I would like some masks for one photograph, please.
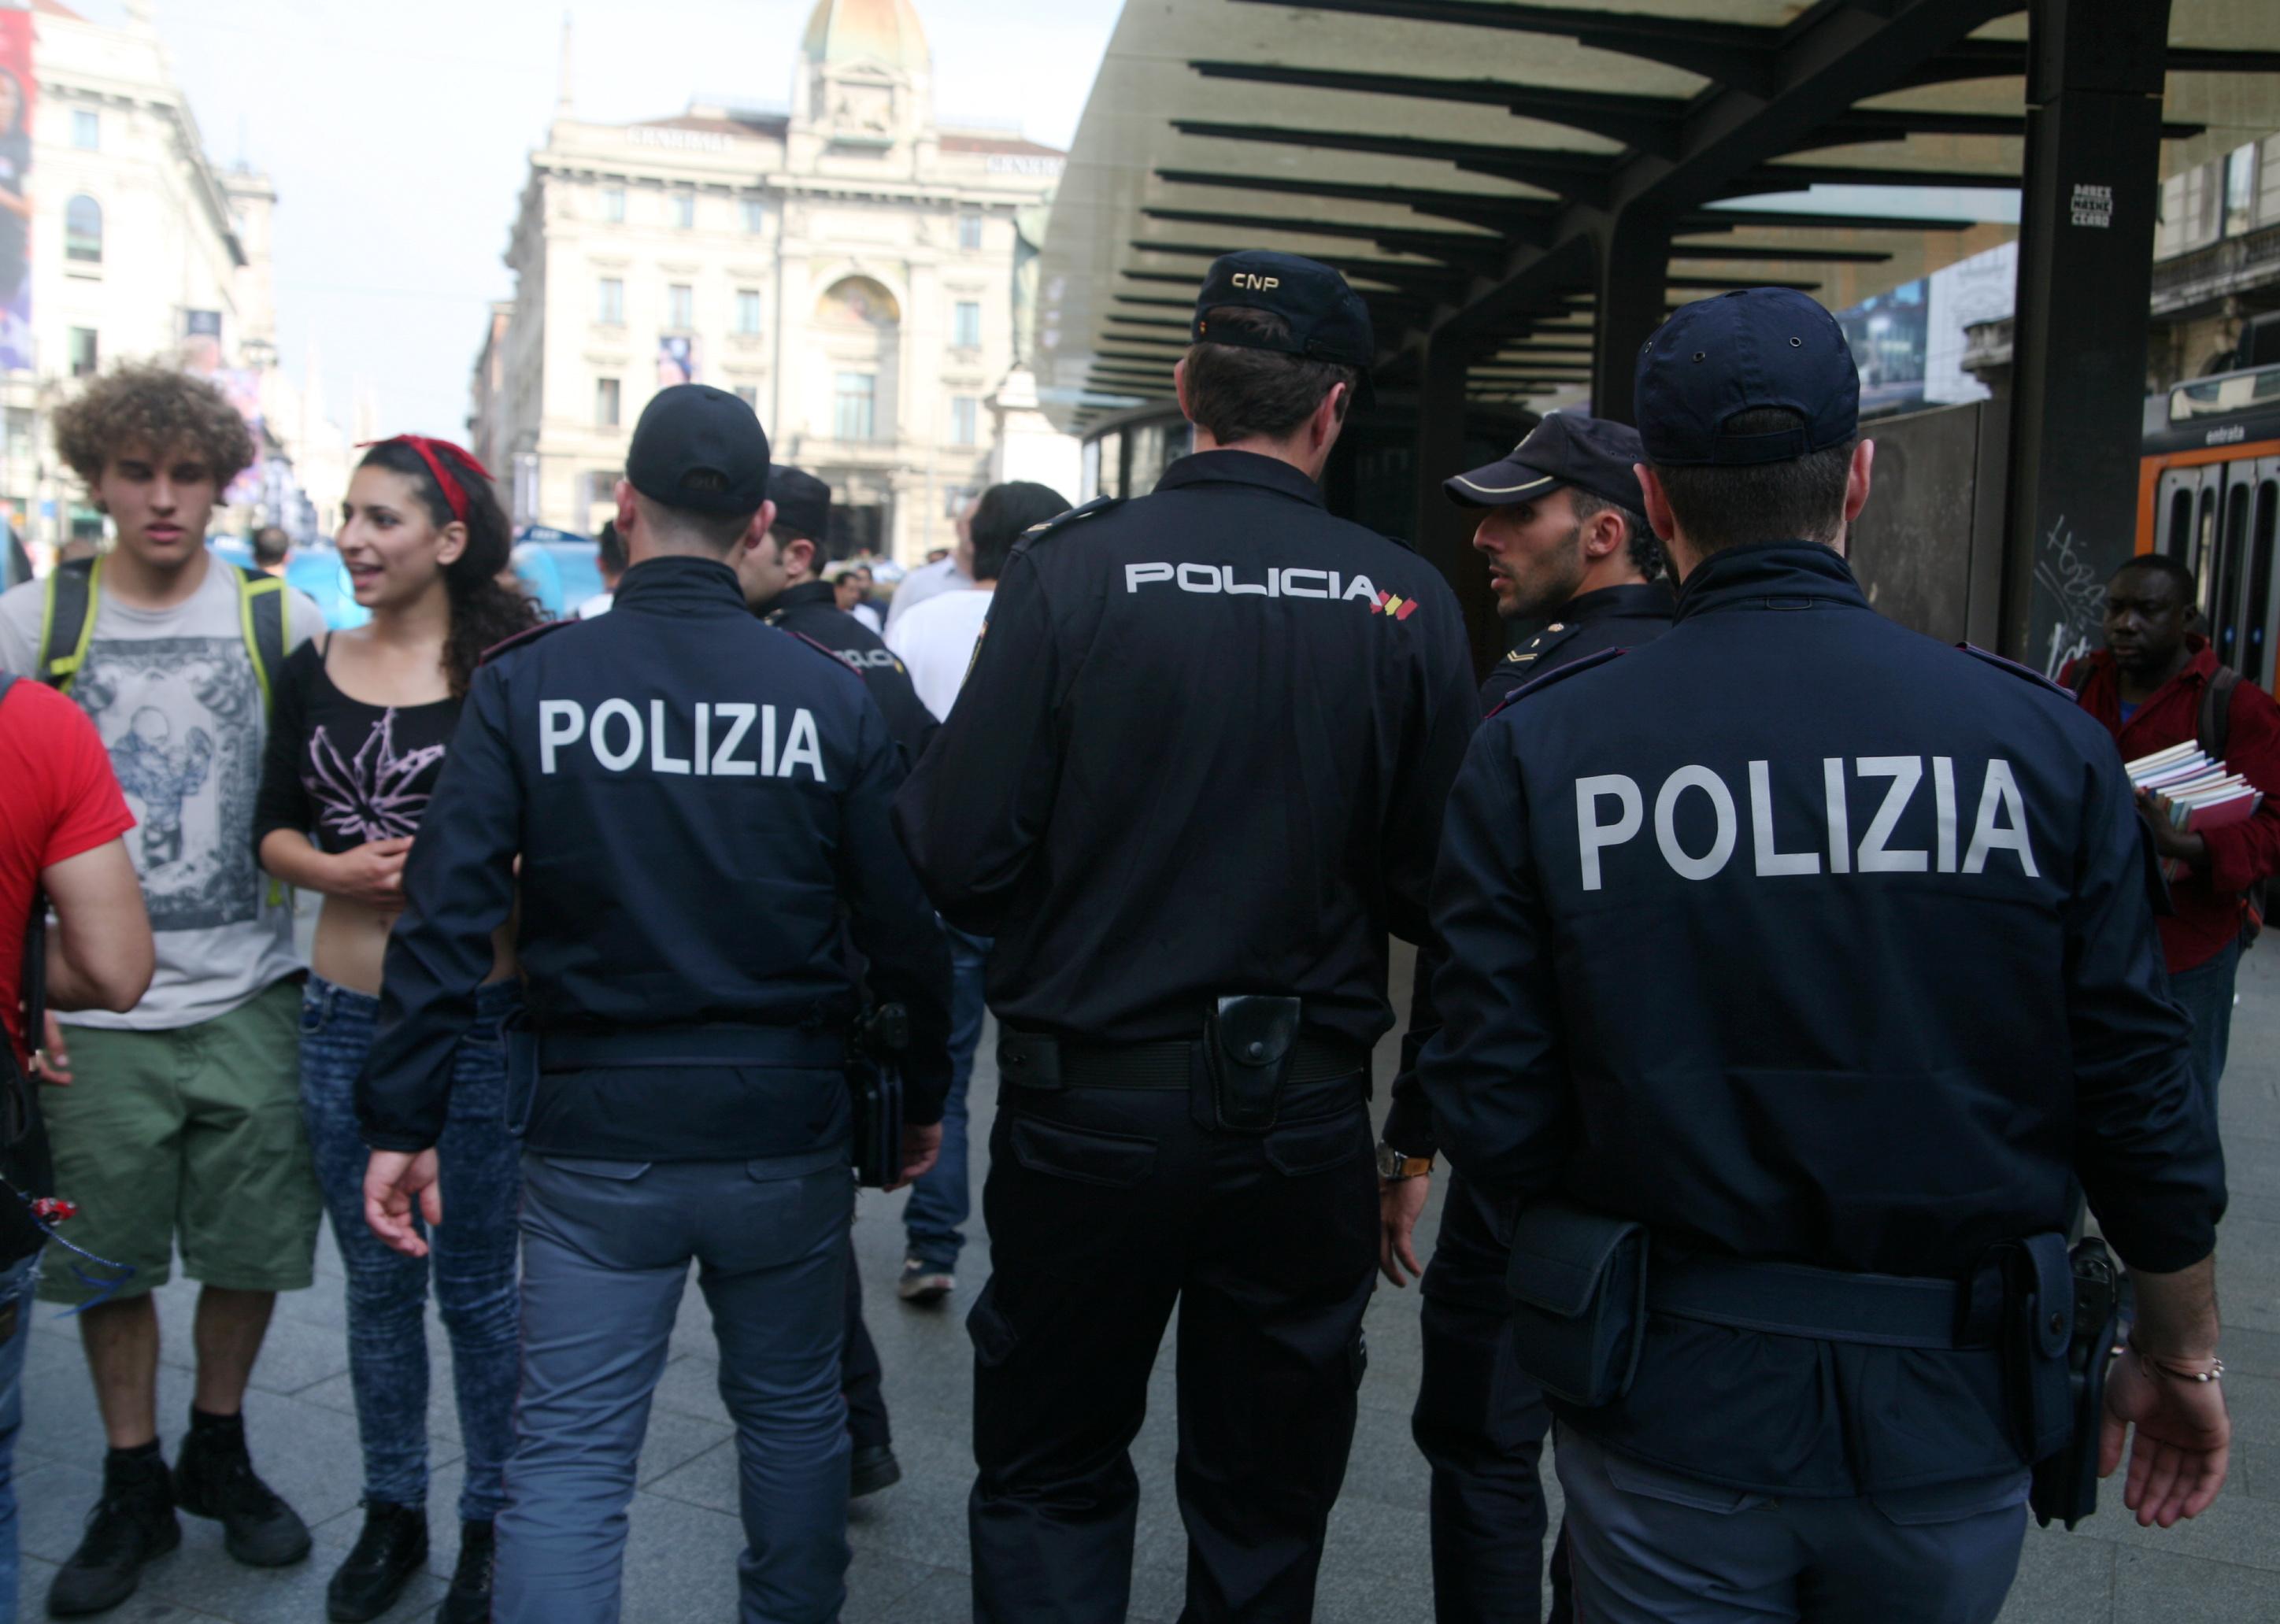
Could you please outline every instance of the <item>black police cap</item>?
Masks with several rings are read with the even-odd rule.
[[[776,504],[775,525],[820,542],[827,538],[832,489],[825,481],[795,466],[776,466],[769,473],[767,496]]]
[[[1659,328],[1642,350],[1636,369],[1635,408],[1649,464],[1660,466],[1760,465],[1796,458],[1852,439],[1858,430],[1859,377],[1850,346],[1837,320],[1816,301],[1793,289],[1760,288],[1738,290],[1683,306]],[[1734,435],[1725,427],[1738,414],[1763,408],[1783,408],[1799,414],[1799,426],[1769,434]]]
[[[678,384],[659,391],[643,410],[634,432],[626,461],[626,477],[639,493],[669,508],[726,515],[756,512],[768,496],[769,442],[751,406],[729,393],[702,384]]]
[[[1576,414],[1555,412],[1544,417],[1520,444],[1501,459],[1444,481],[1444,491],[1458,505],[1492,508],[1531,501],[1571,486],[1638,513],[1644,503],[1633,466],[1645,458],[1638,433],[1626,425]]]
[[[1247,250],[1222,256],[1210,266],[1197,301],[1191,331],[1193,340],[1272,350],[1352,367],[1363,374],[1365,385],[1375,354],[1374,331],[1366,304],[1334,268],[1301,256],[1266,250]],[[1228,308],[1257,309],[1279,316],[1288,327],[1288,337],[1272,337],[1248,327],[1212,322],[1212,313]]]

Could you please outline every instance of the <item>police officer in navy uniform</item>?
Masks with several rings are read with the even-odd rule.
[[[631,565],[608,617],[549,627],[496,650],[478,672],[423,834],[405,867],[406,909],[389,943],[379,1033],[360,1083],[368,1221],[399,1251],[422,1251],[415,1213],[443,1221],[433,1146],[448,1113],[451,1052],[492,958],[491,935],[516,916],[532,1032],[523,1071],[523,1371],[498,1545],[495,1619],[523,1624],[614,1620],[635,1459],[692,1257],[720,1342],[722,1395],[737,1422],[747,1550],[739,1565],[745,1620],[828,1620],[843,1602],[849,1451],[839,1382],[844,1261],[852,1193],[845,1051],[857,993],[841,944],[850,930],[877,997],[908,1010],[907,1120],[936,1124],[947,1080],[947,951],[889,825],[901,758],[863,684],[836,658],[750,616],[731,561],[766,532],[767,443],[749,407],[724,391],[691,384],[661,390],[641,416],[616,497]],[[908,1173],[931,1161],[938,1126],[905,1132]]]
[[[818,477],[795,466],[779,466],[771,470],[769,489],[777,514],[763,543],[749,550],[737,569],[752,611],[771,624],[805,636],[836,654],[863,678],[909,764],[916,761],[938,723],[915,693],[906,668],[867,625],[837,607],[835,589],[820,578],[823,544],[828,534],[832,487]]]
[[[2168,996],[2154,931],[2152,858],[2108,738],[2048,682],[1985,655],[1944,647],[1876,615],[1836,548],[1869,495],[1873,447],[1857,438],[1857,375],[1841,328],[1817,304],[1788,290],[1754,289],[1687,305],[1654,335],[1637,362],[1643,500],[1682,583],[1673,630],[1641,649],[1563,666],[1483,726],[1451,799],[1432,912],[1449,953],[1434,988],[1443,1023],[1419,1066],[1444,1147],[1465,1179],[1514,1204],[1515,1356],[1553,1397],[1579,1616],[1610,1624],[1810,1617],[1992,1620],[2017,1568],[2031,1460],[2064,1446],[2074,1420],[2067,1364],[2074,1297],[2065,1240],[2078,1185],[2136,1281],[2138,1321],[2106,1391],[2107,1467],[2137,1428],[2126,1504],[2165,1526],[2210,1504],[2226,1466],[2212,1250],[2225,1190],[2215,1125],[2191,1097],[2185,1016]],[[1643,1278],[1644,1327],[1625,1328]]]
[[[1432,1469],[1431,1527],[1436,1616],[1444,1624],[1538,1618],[1546,1514],[1538,1467],[1551,1418],[1537,1389],[1513,1365],[1505,1271],[1509,1245],[1492,1204],[1452,1178],[1421,1291],[1422,1369],[1412,1432]],[[1669,628],[1674,603],[1658,543],[1640,510],[1638,434],[1627,426],[1576,414],[1550,414],[1506,458],[1444,482],[1451,500],[1480,514],[1473,545],[1486,557],[1499,613],[1509,620],[1549,623],[1492,671],[1480,691],[1483,713],[1492,712],[1533,676],[1603,650],[1641,646]],[[1425,1204],[1437,1144],[1413,1062],[1437,1024],[1429,997],[1435,954],[1421,951],[1404,1061],[1379,1143],[1383,1272],[1398,1288],[1419,1273],[1411,1235]],[[1572,1617],[1564,1551],[1552,1561],[1553,1624]]]
[[[915,762],[938,724],[915,693],[906,669],[870,627],[837,607],[835,589],[820,579],[818,565],[828,528],[831,486],[809,472],[787,465],[773,466],[767,487],[775,515],[762,543],[745,550],[736,566],[745,596],[754,613],[771,625],[801,635],[834,653],[863,678],[907,765]],[[861,1498],[900,1482],[902,1472],[892,1448],[890,1421],[883,1394],[882,1362],[862,1315],[861,1288],[851,1236],[846,1276],[842,1387],[852,1448],[850,1468],[851,1497]]]
[[[1369,1048],[1390,1026],[1387,930],[1415,939],[1445,790],[1478,717],[1459,606],[1438,573],[1404,547],[1326,513],[1318,479],[1373,353],[1367,311],[1334,270],[1291,255],[1246,251],[1217,260],[1205,278],[1177,385],[1198,449],[1168,467],[1152,496],[1082,506],[1016,543],[959,704],[897,802],[898,824],[930,893],[952,925],[994,937],[988,1001],[1001,1020],[999,1099],[985,1200],[995,1273],[968,1319],[975,1351],[974,1617],[985,1622],[1121,1620],[1127,1611],[1138,1487],[1128,1458],[1161,1333],[1179,1307],[1180,1505],[1190,1539],[1188,1619],[1306,1619],[1354,1425],[1376,1234],[1367,1101]]]

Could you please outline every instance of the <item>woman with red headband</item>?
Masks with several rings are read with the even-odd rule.
[[[497,583],[512,540],[488,475],[467,452],[451,443],[408,435],[372,445],[349,485],[338,547],[368,623],[296,652],[280,675],[254,827],[259,860],[277,879],[324,895],[301,1023],[303,1102],[323,1191],[346,1272],[351,1378],[364,1458],[365,1529],[327,1590],[333,1620],[370,1620],[388,1610],[428,1559],[428,1362],[424,1321],[430,1265],[382,1246],[362,1220],[362,1181],[366,1158],[354,1110],[355,1084],[375,1030],[387,934],[403,903],[401,873],[448,750],[463,697],[482,650],[535,623],[529,601]],[[451,1117],[438,1149],[452,1221],[430,1237],[436,1293],[447,1334],[466,1461],[458,1574],[437,1616],[445,1622],[489,1619],[492,1519],[498,1509],[518,1373],[517,1158],[506,1120],[507,1079],[500,1028],[520,1002],[511,943],[503,931],[493,971],[458,1054]]]

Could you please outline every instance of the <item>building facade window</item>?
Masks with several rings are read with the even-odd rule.
[[[680,229],[692,229],[695,224],[696,199],[694,193],[684,192],[674,194],[672,202],[674,225]]]
[[[69,330],[68,352],[70,375],[75,378],[89,377],[96,373],[99,366],[99,349],[97,330],[87,327],[73,327]]]
[[[626,218],[626,193],[621,187],[605,188],[602,192],[602,213],[605,222],[614,224],[623,223]]]
[[[103,261],[104,217],[102,206],[91,197],[81,194],[69,199],[65,211],[65,251],[67,260],[77,263],[99,264]]]
[[[597,319],[599,324],[609,326],[622,326],[624,321],[624,283],[620,278],[606,277],[598,280],[597,286]]]
[[[766,224],[766,206],[763,198],[749,197],[742,201],[743,227],[745,233],[758,235],[764,231]]]
[[[974,301],[959,301],[954,305],[953,345],[962,349],[978,348],[981,343],[981,304]]]
[[[874,437],[875,375],[867,373],[843,372],[836,375],[835,388],[835,437],[843,442],[869,442]]]
[[[621,400],[621,382],[617,378],[597,378],[596,385],[595,405],[595,423],[597,427],[614,428],[620,427]]]
[[[758,335],[761,331],[762,312],[761,296],[759,289],[743,289],[737,291],[736,297],[736,333],[744,335]]]
[[[681,332],[689,331],[694,326],[694,304],[693,286],[687,284],[673,284],[668,287],[667,325],[670,329]]]
[[[72,121],[73,145],[80,150],[95,150],[100,149],[100,115],[96,111],[74,110]]]
[[[2235,150],[2223,160],[2223,212],[2222,233],[2226,238],[2245,235],[2254,227],[2257,200],[2257,145],[2252,142]]]
[[[982,248],[982,219],[979,213],[966,213],[959,216],[958,221],[958,246],[963,250],[975,250]]]
[[[976,396],[959,395],[951,398],[951,438],[953,443],[961,446],[971,446],[978,443],[979,402]]]

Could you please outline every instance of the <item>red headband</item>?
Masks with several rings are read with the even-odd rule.
[[[435,478],[456,520],[463,524],[467,520],[468,497],[466,490],[436,453],[438,449],[450,450],[477,474],[489,481],[493,477],[467,450],[453,443],[414,435],[400,435],[386,440],[359,443],[358,450],[398,443],[409,447],[421,458]]]

